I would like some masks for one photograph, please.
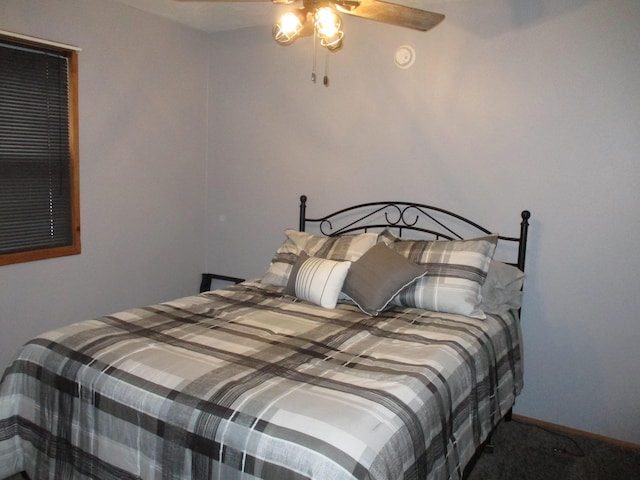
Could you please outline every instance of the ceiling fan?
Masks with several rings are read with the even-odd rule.
[[[422,31],[426,31],[436,26],[444,19],[444,15],[419,9],[377,0],[304,0],[300,2],[295,0],[177,0],[179,1],[242,2],[270,2],[278,4],[287,4],[302,3],[299,7],[283,15],[273,28],[273,36],[275,41],[282,45],[288,45],[294,42],[298,37],[316,34],[323,46],[332,51],[339,49],[342,45],[343,32],[341,28],[341,20],[337,12]]]

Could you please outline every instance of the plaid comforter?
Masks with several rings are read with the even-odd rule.
[[[413,309],[394,309],[372,319],[348,304],[329,311],[283,296],[282,289],[248,281],[229,288],[75,324],[41,335],[28,343],[5,372],[0,389],[0,479],[23,470],[33,479],[255,479],[458,479],[467,461],[510,406],[522,385],[518,320],[511,315],[480,320]]]

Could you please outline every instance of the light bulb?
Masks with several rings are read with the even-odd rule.
[[[329,7],[324,7],[317,10],[314,16],[314,25],[320,38],[329,39],[334,38],[340,30],[341,24],[341,20],[338,14],[334,10]]]
[[[289,12],[284,14],[274,26],[272,32],[273,37],[276,42],[282,45],[289,45],[296,39],[303,27],[303,25],[299,15],[294,12]]]

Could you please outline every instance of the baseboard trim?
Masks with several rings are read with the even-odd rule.
[[[520,415],[514,413],[512,419],[519,422],[551,429],[574,435],[582,436],[613,444],[620,447],[640,451],[640,444],[633,443],[593,433],[576,429],[569,427],[540,420]]]

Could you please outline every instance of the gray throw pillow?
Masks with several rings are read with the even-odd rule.
[[[397,252],[392,250],[382,243],[378,243],[361,256],[358,260],[352,263],[344,283],[343,292],[352,299],[363,312],[372,316],[378,315],[400,291],[427,273],[427,268],[412,262]]]

